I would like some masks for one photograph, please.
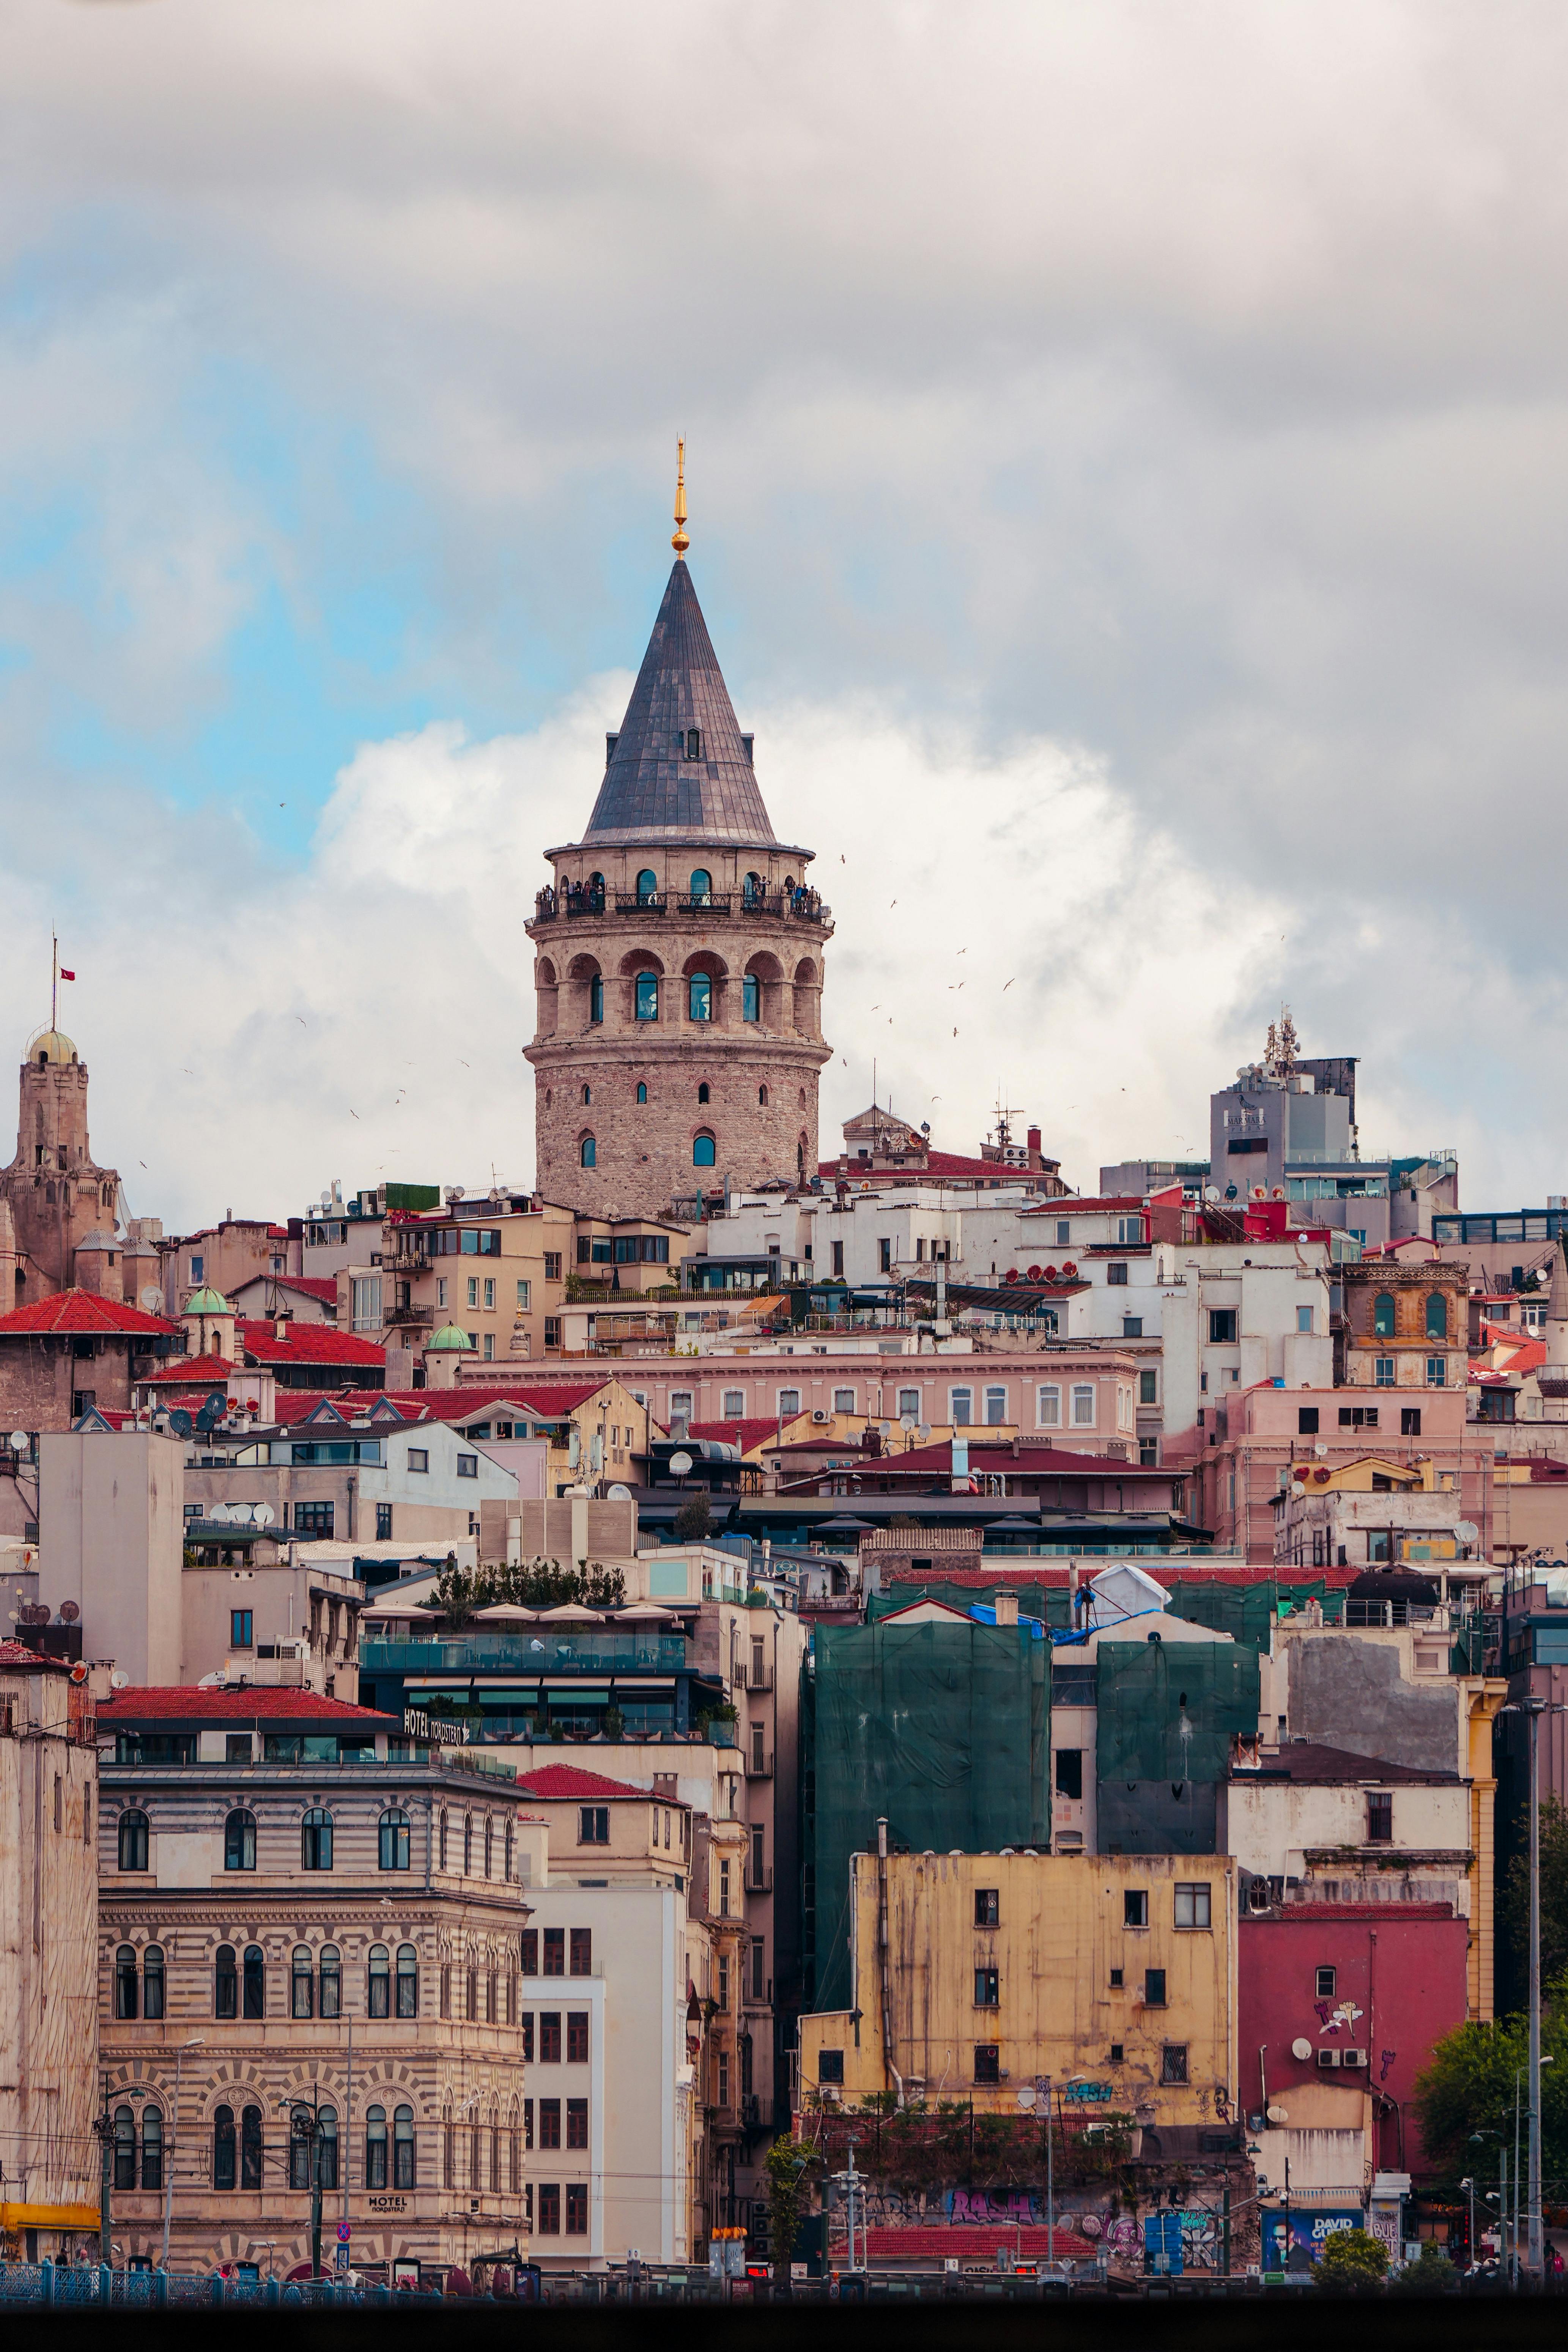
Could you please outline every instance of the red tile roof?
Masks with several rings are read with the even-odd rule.
[[[245,1369],[228,1363],[220,1356],[196,1354],[168,1359],[138,1376],[136,1385],[182,1385],[198,1388],[204,1380],[212,1387],[224,1386]]]
[[[116,1692],[96,1710],[100,1720],[121,1721],[258,1719],[304,1719],[366,1725],[402,1725],[398,1717],[326,1697],[298,1687],[247,1685],[238,1687],[185,1685],[130,1687]]]
[[[525,1774],[519,1773],[518,1787],[529,1796],[539,1801],[574,1800],[616,1800],[651,1801],[651,1792],[573,1766],[552,1764]],[[680,1802],[660,1796],[658,1802]]]
[[[0,1316],[0,1339],[35,1334],[165,1336],[177,1332],[180,1326],[100,1295],[72,1288]]]
[[[1147,1465],[1109,1455],[1085,1454],[1022,1438],[1016,1454],[1011,1442],[986,1442],[971,1437],[967,1443],[971,1474],[1005,1467],[1009,1475],[1108,1477],[1123,1480],[1168,1480],[1180,1474],[1164,1465]],[[893,1448],[880,1455],[857,1455],[854,1467],[880,1472],[951,1473],[952,1441],[943,1441],[905,1451]],[[827,1441],[811,1440],[806,1444],[814,1448]]]
[[[12,1639],[0,1640],[0,1667],[21,1666],[69,1672],[69,1664],[68,1661],[45,1656],[26,1644]]]
[[[498,1404],[511,1404],[543,1421],[555,1421],[565,1417],[609,1384],[607,1376],[542,1389],[514,1381],[496,1384],[465,1383],[461,1389],[381,1391],[408,1420],[465,1420]]]
[[[236,1327],[247,1354],[263,1367],[272,1364],[307,1364],[384,1365],[385,1351],[381,1346],[325,1324],[290,1322],[280,1339],[271,1321],[240,1318]]]
[[[309,1277],[300,1276],[264,1274],[258,1271],[250,1275],[235,1286],[237,1291],[245,1291],[263,1284],[279,1290],[298,1292],[321,1304],[336,1307],[339,1287],[334,1278],[328,1277]]]
[[[690,1423],[688,1433],[694,1439],[736,1444],[743,1453],[779,1435],[779,1421],[774,1418],[755,1418],[726,1421],[714,1421]],[[799,1416],[794,1414],[784,1417],[790,1423]],[[837,1441],[841,1445],[849,1441]]]

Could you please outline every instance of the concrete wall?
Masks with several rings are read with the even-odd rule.
[[[1463,1772],[1468,1768],[1458,1686],[1446,1675],[1422,1683],[1411,1678],[1407,1634],[1385,1637],[1373,1632],[1366,1634],[1326,1633],[1283,1636],[1289,1659],[1289,1725],[1292,1736],[1382,1758],[1386,1761],[1417,1769]]]
[[[181,1441],[148,1433],[48,1433],[39,1438],[40,1541],[38,1596],[58,1611],[63,1601],[76,1601],[82,1612],[84,1656],[110,1659],[136,1684],[174,1684],[180,1679],[185,1447]]]
[[[1440,1853],[1452,1858],[1452,1875],[1463,1878],[1470,1835],[1470,1794],[1464,1783],[1411,1784],[1378,1780],[1375,1765],[1370,1763],[1366,1783],[1337,1784],[1297,1783],[1236,1776],[1220,1789],[1220,1837],[1225,1850],[1245,1869],[1259,1875],[1300,1878],[1307,1874],[1309,1851],[1332,1848],[1347,1854],[1358,1849],[1360,1867],[1399,1866],[1402,1855],[1420,1854],[1427,1875],[1439,1874],[1431,1856]],[[1367,1849],[1367,1797],[1374,1790],[1393,1796],[1393,1844]]]

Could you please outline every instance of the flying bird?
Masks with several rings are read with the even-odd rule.
[[[1011,978],[1008,982],[1005,984],[1004,989],[1002,992],[1006,992],[1006,990],[1014,984],[1014,982]]]
[[[350,1110],[350,1115],[355,1118],[357,1121],[359,1116],[356,1112],[353,1110],[351,1106]]]

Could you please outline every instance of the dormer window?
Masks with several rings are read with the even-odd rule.
[[[685,758],[689,761],[698,761],[702,757],[700,730],[693,728],[686,730],[685,737]]]

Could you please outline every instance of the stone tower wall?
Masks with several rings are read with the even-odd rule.
[[[117,1172],[93,1163],[88,1135],[88,1070],[82,1063],[37,1065],[28,1062],[20,1067],[18,1148],[11,1166],[0,1172],[0,1191],[11,1208],[17,1255],[15,1296],[0,1303],[0,1311],[47,1297],[72,1285],[75,1246],[96,1227],[114,1227],[119,1188]]]

